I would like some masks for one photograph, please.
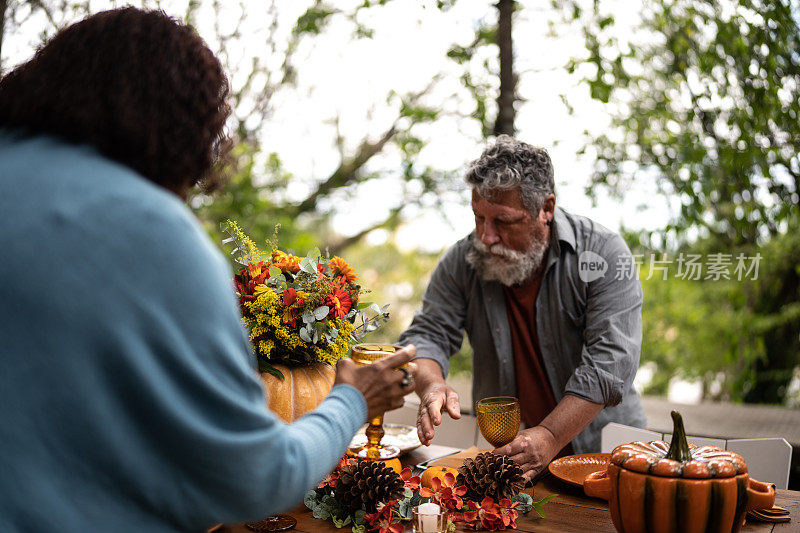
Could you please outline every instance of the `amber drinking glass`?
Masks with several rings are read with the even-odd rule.
[[[385,460],[399,456],[401,450],[396,446],[388,445],[379,443],[385,434],[383,427],[383,415],[370,419],[366,431],[367,443],[363,446],[349,449],[352,453],[361,458],[372,460]],[[363,343],[353,346],[351,353],[351,359],[357,364],[362,366],[371,364],[398,351],[402,347],[387,344]]]
[[[477,402],[477,421],[481,434],[490,444],[496,448],[503,446],[511,442],[517,434],[520,424],[520,408],[517,398],[511,397],[488,397]]]

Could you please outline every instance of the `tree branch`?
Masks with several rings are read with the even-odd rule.
[[[3,71],[2,64],[2,45],[3,41],[5,24],[6,20],[7,4],[7,0],[0,0],[0,75]]]
[[[318,185],[317,189],[292,209],[292,215],[296,216],[314,209],[319,199],[327,195],[335,189],[349,185],[358,179],[358,171],[374,156],[379,153],[392,138],[399,132],[398,123],[405,115],[401,109],[390,128],[385,131],[377,142],[369,142],[366,138],[360,145],[355,155],[348,159],[343,159],[337,169],[323,182]],[[436,75],[425,88],[418,92],[408,96],[403,108],[413,108],[414,104],[424,95],[428,93],[441,78]],[[408,117],[412,122],[405,130],[409,129],[418,122],[412,117]]]
[[[405,202],[399,206],[391,209],[388,215],[384,220],[364,229],[352,236],[348,237],[328,248],[331,255],[340,255],[349,247],[355,244],[372,231],[383,228],[392,228],[396,226],[400,219],[400,213],[405,206]]]
[[[46,17],[55,30],[61,30],[60,26],[56,22],[54,18],[53,14],[49,7],[44,4],[41,0],[31,0],[30,3],[33,7],[37,7],[43,11]]]
[[[391,125],[390,129],[386,130],[378,141],[372,143],[366,140],[362,142],[354,156],[341,162],[339,166],[324,182],[320,183],[316,190],[305,199],[294,207],[293,212],[294,216],[313,210],[316,206],[318,200],[331,192],[332,190],[346,186],[356,180],[358,171],[376,154],[380,152],[384,147],[397,133],[396,123]]]

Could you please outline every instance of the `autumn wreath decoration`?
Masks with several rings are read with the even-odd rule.
[[[354,269],[343,258],[324,255],[316,248],[302,258],[277,248],[277,228],[272,240],[267,241],[269,252],[261,251],[235,221],[229,220],[220,227],[226,237],[222,243],[235,246],[231,254],[242,267],[234,277],[234,284],[244,322],[248,329],[257,357],[260,371],[284,377],[275,365],[297,366],[308,363],[322,362],[335,366],[336,361],[348,355],[351,346],[362,338],[367,332],[374,331],[388,320],[387,305],[382,308],[373,303],[360,301],[363,292]]]
[[[545,517],[543,506],[557,495],[551,495],[534,502],[532,496],[521,491],[522,485],[517,483],[515,470],[520,468],[507,457],[485,452],[472,459],[467,459],[455,475],[450,469],[440,469],[431,476],[416,477],[408,467],[398,473],[382,463],[343,457],[334,470],[317,487],[306,494],[304,501],[315,518],[332,521],[337,528],[352,526],[352,533],[403,533],[403,523],[412,519],[412,507],[431,501],[447,512],[449,531],[455,531],[455,522],[463,522],[468,528],[495,531],[515,529],[518,516],[534,509],[540,516]],[[481,465],[481,475],[476,475],[475,464]]]

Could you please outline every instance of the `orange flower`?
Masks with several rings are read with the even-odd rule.
[[[299,258],[276,249],[272,251],[271,258],[273,265],[281,269],[282,272],[295,273],[299,272],[300,268],[299,261],[300,263],[300,258]]]
[[[357,281],[358,277],[353,268],[343,259],[335,255],[328,263],[335,276],[342,276],[349,283],[353,283]]]
[[[424,487],[420,489],[419,495],[426,498],[431,498],[433,502],[448,510],[449,513],[453,513],[457,510],[462,508],[463,504],[461,497],[465,495],[467,491],[467,487],[463,485],[455,487],[456,478],[451,472],[447,472],[443,478],[433,477],[430,488]]]
[[[400,475],[404,482],[405,486],[413,491],[419,489],[420,483],[420,476],[413,476],[411,468],[406,467],[406,468],[402,470]]]
[[[464,512],[464,520],[468,526],[474,529],[480,528],[492,531],[504,530],[509,527],[516,529],[516,520],[518,513],[514,508],[519,505],[519,501],[512,504],[509,499],[504,499],[497,503],[490,497],[485,497],[479,505],[473,501],[467,501],[470,510]]]
[[[341,319],[350,311],[352,304],[350,294],[339,287],[331,284],[331,293],[327,296],[325,304],[330,307],[329,316]]]
[[[248,268],[252,281],[256,284],[260,284],[264,282],[268,275],[268,268],[266,268],[263,261],[258,261],[260,262],[254,264],[252,263],[248,264]]]
[[[385,503],[380,510],[370,514],[366,514],[364,518],[369,526],[368,532],[387,533],[402,533],[405,527],[399,521],[399,516],[396,515],[395,506],[398,500],[392,500]]]

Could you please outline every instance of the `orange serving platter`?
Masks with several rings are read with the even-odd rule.
[[[567,483],[581,487],[586,476],[597,471],[605,470],[609,463],[611,455],[610,453],[590,453],[562,457],[553,461],[548,465],[548,469],[552,475]]]

